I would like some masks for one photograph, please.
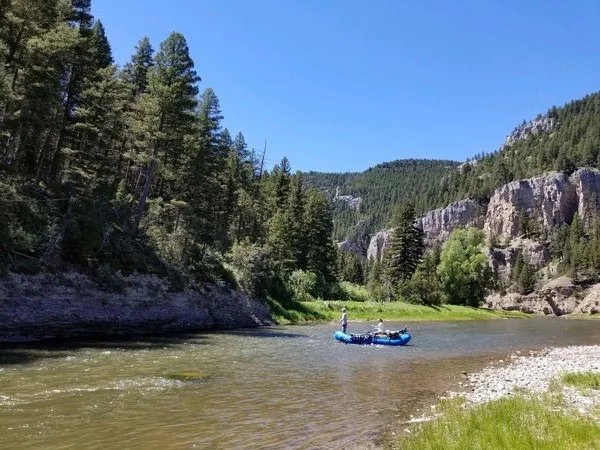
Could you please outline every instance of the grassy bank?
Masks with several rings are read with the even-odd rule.
[[[537,398],[518,397],[501,399],[471,408],[464,408],[461,399],[455,399],[441,404],[441,414],[438,418],[414,427],[411,432],[396,440],[388,441],[385,446],[391,449],[438,449],[442,450],[461,449],[583,449],[600,448],[600,426],[591,419],[579,415],[575,412],[563,412],[560,398],[545,396]]]
[[[524,313],[482,309],[455,305],[429,306],[417,305],[401,302],[385,302],[327,301],[318,300],[309,302],[285,301],[280,301],[270,298],[267,303],[275,319],[280,323],[297,323],[309,321],[337,321],[340,317],[340,309],[344,306],[347,310],[350,323],[357,321],[374,321],[381,318],[385,321],[424,321],[473,320],[507,318],[523,318],[529,316]]]

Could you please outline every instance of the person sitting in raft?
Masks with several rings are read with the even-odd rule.
[[[341,308],[342,316],[339,322],[342,326],[342,331],[345,335],[346,333],[347,326],[348,320],[346,310],[345,308]]]
[[[373,331],[375,334],[376,335],[385,335],[386,333],[384,330],[383,320],[379,318],[377,326],[373,326]]]

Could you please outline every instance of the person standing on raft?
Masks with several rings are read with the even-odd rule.
[[[346,310],[347,309],[343,308],[341,309],[342,313],[342,316],[339,322],[342,326],[342,331],[345,335],[346,333],[347,326],[348,320]]]

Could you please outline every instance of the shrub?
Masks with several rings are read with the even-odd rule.
[[[373,300],[373,293],[368,289],[364,286],[359,285],[348,282],[339,283],[337,293],[334,297],[344,301],[348,301],[365,302]]]
[[[296,300],[303,301],[313,301],[318,294],[317,287],[318,289],[318,279],[316,274],[310,271],[296,270],[290,276],[288,282]]]
[[[267,249],[256,244],[246,243],[236,243],[226,258],[238,284],[244,291],[252,295],[261,297],[265,297],[270,286],[274,278],[274,274],[271,265],[271,260],[270,255]]]
[[[410,280],[405,281],[398,287],[398,291],[405,301],[409,303],[427,305],[440,305],[442,301],[442,296],[441,287],[438,279],[433,275],[428,275],[418,269]]]

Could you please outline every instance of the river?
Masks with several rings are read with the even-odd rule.
[[[413,340],[405,347],[362,346],[346,345],[333,340],[334,324],[276,327],[261,329],[146,338],[49,342],[0,346],[0,449],[100,449],[115,448],[148,449],[160,448],[201,449],[364,448],[376,442],[381,434],[430,404],[447,389],[460,390],[461,371],[475,371],[514,352],[537,350],[547,346],[600,343],[600,321],[551,318],[409,324]],[[198,379],[184,380],[171,379],[180,373],[193,373]],[[369,324],[350,324],[349,331],[362,332]],[[386,323],[387,328],[400,328],[405,323]]]

